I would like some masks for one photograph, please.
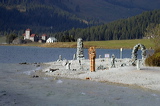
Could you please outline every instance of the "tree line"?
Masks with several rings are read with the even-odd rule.
[[[87,41],[92,41],[109,40],[113,40],[136,39],[140,39],[144,37],[144,33],[145,33],[147,27],[151,24],[159,24],[160,22],[159,18],[160,16],[160,10],[153,10],[155,11],[151,11],[143,12],[142,14],[125,19],[121,19],[107,24],[96,26],[89,27],[85,28],[73,28],[70,30],[65,31],[56,33],[53,35],[61,41],[73,41],[69,39],[76,39],[80,37],[84,40]]]

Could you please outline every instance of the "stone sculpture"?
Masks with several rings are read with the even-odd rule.
[[[62,61],[62,57],[63,56],[59,55],[59,59],[56,61]]]
[[[111,68],[115,68],[115,56],[116,55],[112,54],[111,59]]]
[[[90,47],[88,50],[89,57],[90,63],[90,71],[93,72],[95,71],[95,64],[96,52],[94,47]]]
[[[76,57],[77,55],[77,60],[84,59],[83,48],[83,42],[82,38],[78,38],[77,41],[77,50]]]
[[[137,64],[136,67],[137,65],[137,70],[140,70],[140,60],[137,60]]]
[[[73,60],[76,60],[76,54],[73,55]]]
[[[70,67],[71,63],[69,61],[66,65],[66,69],[69,70],[70,70]]]
[[[141,48],[142,54],[141,52],[142,58],[143,63],[146,57],[146,50],[145,46],[139,43],[138,45],[137,43],[137,45],[133,47],[132,54],[132,65],[136,66],[134,65],[136,65],[137,57],[138,54],[137,53],[140,46]]]

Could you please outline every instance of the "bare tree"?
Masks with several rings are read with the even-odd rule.
[[[160,24],[154,25],[156,24],[150,24],[147,28],[145,34],[146,37],[150,39],[154,42],[156,48],[160,47]]]

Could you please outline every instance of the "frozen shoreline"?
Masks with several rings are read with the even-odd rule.
[[[50,76],[67,78],[76,79],[89,80],[101,82],[107,82],[112,83],[125,85],[132,86],[136,86],[142,88],[156,91],[160,92],[160,68],[158,67],[154,67],[140,66],[141,70],[137,70],[137,68],[133,66],[129,65],[129,59],[122,59],[124,60],[116,63],[116,68],[109,68],[110,64],[110,60],[102,59],[97,59],[96,62],[96,69],[100,66],[107,66],[103,69],[101,69],[94,71],[96,72],[90,72],[89,69],[89,60],[85,59],[86,60],[82,60],[82,64],[80,66],[78,62],[79,61],[73,60],[69,61],[71,64],[71,68],[70,70],[66,69],[65,62],[66,61],[64,61],[45,63],[50,66],[42,71],[45,72],[46,75]],[[123,67],[119,67],[123,62],[128,63],[127,65]],[[49,70],[52,69],[57,69],[53,71],[51,71]]]

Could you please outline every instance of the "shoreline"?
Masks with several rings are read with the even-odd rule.
[[[100,41],[86,41],[82,42],[84,43],[84,48],[88,48],[93,46],[97,49],[121,49],[119,48],[128,49],[132,49],[136,44],[140,43],[144,45],[145,45],[148,50],[153,49],[154,49],[154,46],[152,42],[149,41],[151,40],[145,39],[134,39],[130,40],[116,40]],[[0,44],[0,46],[32,46],[39,47],[54,48],[77,48],[77,42],[64,42],[48,43],[40,43],[32,42],[34,43],[22,44]],[[124,44],[125,42],[125,46]]]
[[[83,60],[86,61],[82,63],[83,68],[81,69],[79,68],[78,70],[77,62],[76,60],[72,60],[71,66],[72,68],[71,70],[65,69],[64,62],[57,62],[43,63],[48,65],[50,66],[46,68],[41,71],[45,73],[45,75],[53,77],[62,78],[76,79],[83,80],[88,80],[105,83],[114,84],[122,86],[125,86],[133,88],[140,88],[146,90],[157,92],[159,92],[160,94],[160,71],[159,67],[151,67],[141,66],[141,70],[137,70],[137,68],[133,66],[129,66],[119,67],[119,63],[116,67],[116,68],[108,68],[103,70],[101,69],[94,72],[90,72],[89,69],[89,65],[88,61],[90,60]],[[100,65],[99,64],[103,65],[107,63],[106,62],[100,63],[102,62],[97,62],[98,64],[96,68]],[[52,71],[54,72],[48,71],[53,68],[57,69],[59,70]],[[77,70],[73,70],[76,66],[77,68]],[[98,61],[97,59],[96,61]]]

